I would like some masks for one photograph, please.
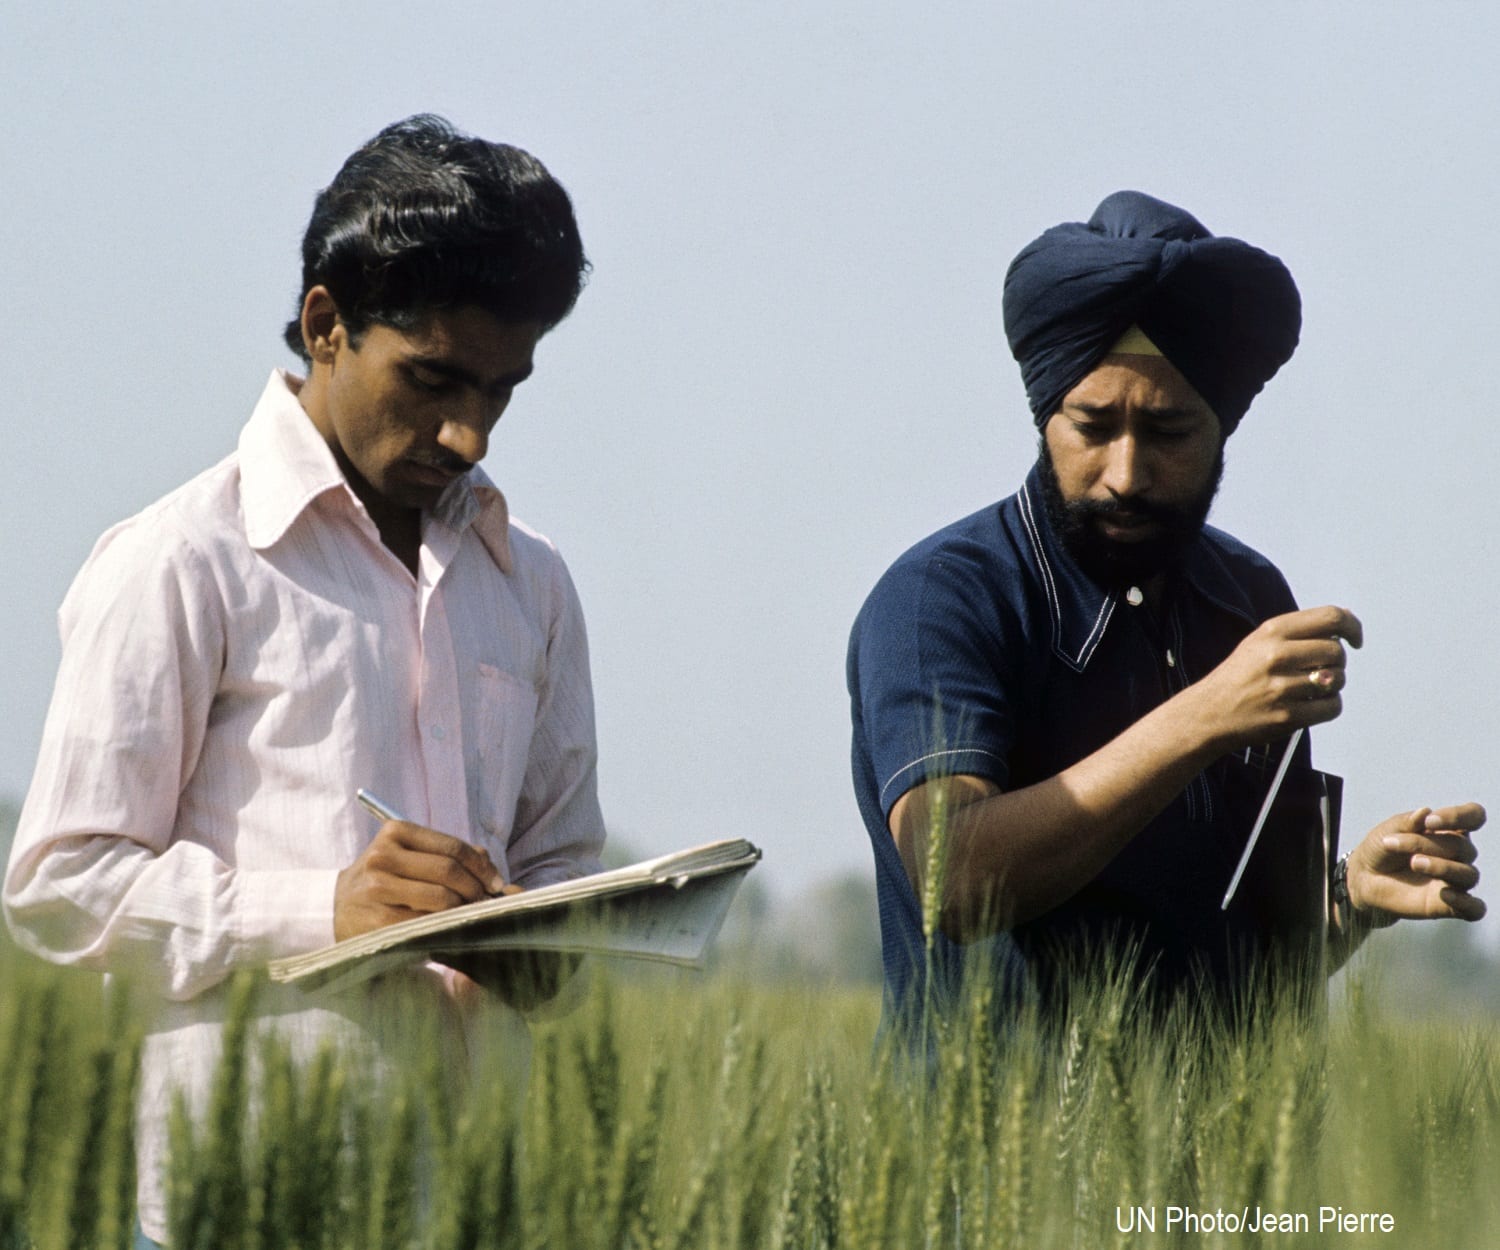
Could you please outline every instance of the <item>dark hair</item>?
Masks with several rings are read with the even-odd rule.
[[[286,327],[285,342],[306,360],[300,324],[301,305],[313,285],[328,288],[351,335],[356,336],[372,323],[407,329],[435,309],[475,305],[507,323],[534,322],[549,330],[570,313],[589,270],[568,194],[538,160],[519,148],[464,135],[441,117],[422,113],[386,127],[347,159],[330,185],[318,194],[302,246],[303,269],[298,314]]]

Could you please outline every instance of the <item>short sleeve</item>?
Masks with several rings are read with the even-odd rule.
[[[985,777],[1003,789],[1008,784],[1008,759],[1013,740],[1014,683],[1010,675],[1015,662],[1005,606],[989,587],[977,560],[963,551],[936,551],[904,557],[877,584],[856,621],[851,650],[851,693],[872,766],[880,809],[886,818],[900,795],[932,777],[964,774]]]

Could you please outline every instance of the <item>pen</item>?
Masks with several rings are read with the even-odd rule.
[[[1305,732],[1304,728],[1298,728],[1290,737],[1284,752],[1221,905],[1221,911],[1226,910],[1233,898],[1266,822],[1296,750]]]
[[[409,823],[406,818],[364,788],[359,788],[356,793],[356,797],[360,804],[378,818],[385,821],[396,821]]]
[[[387,821],[396,821],[411,823],[387,804],[362,787],[356,790],[357,801],[380,820]],[[491,865],[488,870],[493,879],[484,883],[492,895],[521,893],[521,887],[507,884]],[[487,864],[488,856],[481,852]]]

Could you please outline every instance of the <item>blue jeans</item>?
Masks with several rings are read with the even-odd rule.
[[[160,1243],[154,1241],[145,1235],[138,1221],[135,1226],[132,1250],[165,1250]]]

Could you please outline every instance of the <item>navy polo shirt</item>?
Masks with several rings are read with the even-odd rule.
[[[944,528],[902,555],[873,589],[854,623],[846,667],[853,719],[852,762],[856,798],[874,850],[885,974],[887,1017],[918,1006],[929,992],[949,993],[966,960],[989,959],[1003,1000],[1025,992],[1052,994],[1057,952],[1128,938],[1140,942],[1157,986],[1233,979],[1231,951],[1264,938],[1219,908],[1259,803],[1232,776],[1239,754],[1207,768],[1092,881],[1058,908],[985,942],[959,948],[937,934],[932,955],[936,984],[928,985],[920,909],[886,821],[900,795],[933,776],[973,773],[1011,791],[1051,777],[1108,742],[1163,701],[1219,664],[1260,621],[1296,608],[1285,579],[1269,561],[1225,533],[1206,526],[1173,579],[1158,613],[1098,587],[1074,564],[1048,525],[1037,467],[1017,494]]]

